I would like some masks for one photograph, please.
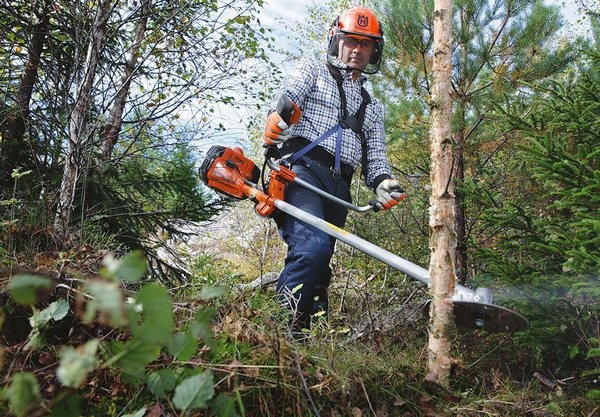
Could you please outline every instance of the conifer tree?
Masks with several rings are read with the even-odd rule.
[[[482,215],[483,226],[495,231],[493,247],[482,247],[474,254],[486,264],[485,275],[506,287],[514,288],[510,302],[521,304],[518,309],[530,318],[531,329],[523,340],[534,354],[556,369],[570,369],[574,367],[598,366],[598,356],[592,354],[598,341],[600,281],[600,154],[598,146],[600,119],[600,56],[595,49],[580,64],[580,72],[542,84],[531,84],[531,90],[535,98],[529,103],[504,104],[500,106],[509,127],[522,136],[523,140],[509,167],[522,186],[505,188],[503,193],[489,193],[477,188],[472,189],[484,208]]]
[[[526,99],[527,83],[546,78],[563,70],[574,58],[576,51],[570,42],[556,43],[556,34],[562,23],[558,7],[545,5],[541,0],[456,0],[453,11],[453,54],[452,97],[454,110],[452,132],[454,147],[454,179],[456,186],[457,275],[461,283],[477,272],[471,269],[467,257],[467,243],[479,234],[477,211],[464,196],[463,185],[487,172],[502,168],[494,166],[500,150],[512,147],[511,136],[497,130],[490,122],[495,116],[493,105],[506,97],[510,100]],[[391,138],[397,142],[398,153],[411,155],[426,148],[422,128],[429,116],[432,82],[433,1],[388,0],[378,4],[383,16],[386,33],[386,65],[384,72],[388,103],[388,113],[397,125],[388,124]],[[410,162],[417,165],[411,172],[417,175],[419,170],[425,170],[422,157]],[[499,172],[495,180],[500,182],[503,177]],[[498,183],[492,182],[490,187],[497,187]],[[413,128],[415,133],[406,133]]]

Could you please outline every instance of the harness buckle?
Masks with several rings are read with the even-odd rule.
[[[357,117],[353,115],[347,115],[344,117],[340,118],[340,123],[344,129],[350,129],[357,133],[359,122]]]
[[[331,169],[332,173],[334,179],[339,179],[341,176],[341,169],[339,168],[333,168],[333,167],[329,169]]]

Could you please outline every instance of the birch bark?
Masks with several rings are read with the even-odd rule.
[[[69,136],[67,146],[62,180],[59,192],[58,205],[54,225],[56,229],[65,231],[68,227],[70,221],[77,182],[81,173],[83,158],[87,146],[90,141],[91,133],[86,131],[86,118],[92,98],[92,91],[95,78],[96,69],[100,60],[104,37],[106,32],[107,24],[114,0],[102,0],[99,4],[93,22],[85,61],[83,65],[81,80],[78,84],[74,107],[69,118]]]
[[[125,66],[125,70],[110,113],[108,122],[103,129],[99,147],[100,147],[99,165],[110,161],[115,144],[116,145],[123,121],[122,119],[131,83],[140,55],[140,49],[146,33],[147,24],[152,5],[152,0],[145,0],[142,5],[141,10],[141,16],[137,24],[134,41],[131,47],[130,55]]]
[[[434,29],[433,78],[431,103],[432,111],[430,134],[431,165],[430,174],[432,189],[430,200],[430,259],[431,297],[428,349],[428,373],[425,380],[447,387],[452,364],[450,335],[454,327],[452,298],[456,281],[455,266],[456,235],[455,228],[455,199],[452,175],[453,169],[453,141],[451,129],[451,107],[452,9],[453,5],[452,0],[434,0]]]

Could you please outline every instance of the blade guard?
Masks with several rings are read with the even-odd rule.
[[[246,181],[257,183],[260,177],[260,171],[253,161],[246,157],[243,152],[239,147],[228,148],[220,145],[214,145],[209,150],[206,157],[201,166],[199,172],[204,183],[211,188],[229,197],[239,199],[244,199],[248,197],[244,187]]]

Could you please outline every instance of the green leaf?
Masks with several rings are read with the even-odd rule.
[[[177,383],[177,379],[173,372],[167,369],[162,369],[148,375],[147,380],[147,385],[149,389],[152,394],[159,398],[163,398],[166,394],[174,389]]]
[[[600,357],[600,348],[590,348],[587,353],[587,359]]]
[[[600,400],[600,390],[596,389],[592,389],[587,392],[586,393],[585,395],[588,400],[598,403]]]
[[[93,371],[97,367],[98,361],[96,355],[99,344],[99,339],[92,339],[83,345],[76,348],[69,346],[62,348],[60,363],[56,373],[58,379],[64,386],[76,388],[80,387],[89,372]]]
[[[41,349],[46,343],[46,341],[41,332],[39,328],[33,328],[28,337],[28,343],[24,346],[24,350],[29,351],[33,351]]]
[[[210,326],[210,322],[212,318],[217,313],[212,309],[207,309],[198,311],[195,321],[191,324],[190,328],[192,336],[197,339],[203,339],[207,346],[214,348],[215,343],[212,338],[212,331]]]
[[[575,358],[579,353],[579,348],[577,345],[573,345],[568,347],[569,357],[571,359]]]
[[[235,408],[235,401],[229,396],[221,392],[217,397],[211,407],[214,414],[220,417],[240,417]]]
[[[124,417],[144,417],[144,416],[146,412],[146,407],[144,407],[132,414],[128,414],[121,416]]]
[[[177,360],[182,361],[186,361],[190,359],[196,352],[198,347],[198,341],[193,335],[191,331],[186,332],[180,332],[173,336],[169,341],[167,348],[170,354]]]
[[[19,373],[14,375],[11,385],[6,390],[4,396],[8,401],[10,410],[18,417],[25,416],[32,407],[36,405],[40,397],[39,386],[38,382],[34,375],[29,373]]]
[[[77,394],[71,394],[64,397],[59,400],[52,408],[52,412],[51,417],[78,417],[82,415],[82,410],[84,398]]]
[[[37,275],[22,274],[24,275],[17,275],[10,281],[9,288],[10,293],[14,300],[19,303],[25,305],[31,305],[35,303],[38,297],[50,289],[53,284],[49,278]]]
[[[137,338],[126,342],[117,341],[110,344],[108,354],[113,356],[107,362],[108,365],[113,365],[123,370],[132,374],[136,374],[144,371],[147,364],[155,360],[158,356],[160,352],[160,346],[152,343],[145,343]]]
[[[31,174],[33,172],[32,170],[28,170],[23,172],[20,172],[21,167],[20,169],[20,167],[12,170],[14,171],[11,173],[11,177],[17,180],[24,176]]]
[[[185,379],[182,383],[177,386],[173,399],[173,403],[177,409],[184,411],[198,409],[206,407],[207,403],[214,395],[214,385],[212,373],[209,370],[202,373]]]
[[[213,298],[217,298],[222,296],[228,293],[228,288],[223,286],[213,286],[215,287],[210,287],[202,289],[200,293],[200,298],[204,300],[208,300]]]
[[[127,323],[124,306],[123,295],[122,291],[118,283],[97,279],[86,281],[85,287],[85,291],[94,298],[87,302],[85,311],[82,318],[84,323],[91,323],[96,317],[96,313],[100,314],[98,319],[102,323],[106,322],[113,327],[120,327]]]
[[[142,305],[142,311],[140,315],[140,320],[131,320],[131,329],[133,336],[149,343],[159,343],[163,345],[167,345],[171,339],[174,329],[174,323],[171,300],[167,290],[163,287],[154,284],[150,284],[143,287],[137,295],[136,301]],[[130,312],[133,317],[134,312]],[[141,324],[137,323],[141,320]]]
[[[147,270],[147,263],[142,251],[137,250],[130,253],[120,260],[116,260],[112,255],[106,256],[103,260],[104,268],[101,268],[100,272],[103,277],[130,283],[138,282],[145,274]]]
[[[581,377],[586,378],[592,376],[600,375],[600,368],[596,368],[596,369],[587,370],[582,372],[581,375]]]
[[[58,321],[64,318],[67,314],[69,310],[69,306],[68,302],[64,299],[59,299],[51,304],[43,310],[41,312],[39,316],[42,323],[45,324],[51,320]]]
[[[4,200],[0,200],[0,206],[5,206],[12,205],[18,203],[19,200],[15,198],[10,198],[12,199]]]
[[[67,300],[61,299],[52,303],[46,308],[40,312],[34,307],[32,307],[32,314],[29,319],[29,322],[31,327],[31,331],[28,337],[28,341],[24,348],[26,350],[37,350],[44,346],[45,340],[42,334],[42,330],[51,320],[58,321],[65,317],[69,310],[69,306]]]

